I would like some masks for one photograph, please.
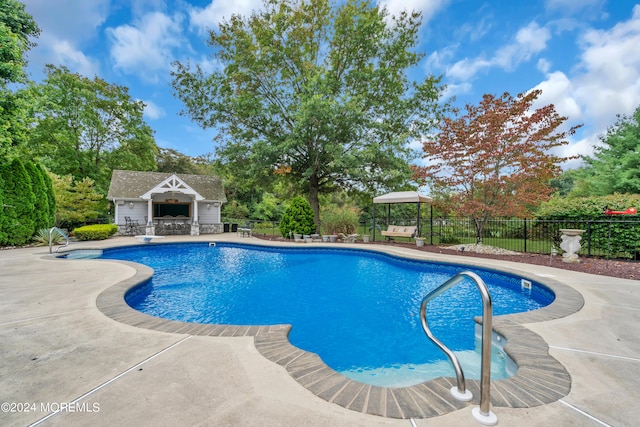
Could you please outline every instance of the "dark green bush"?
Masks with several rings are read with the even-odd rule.
[[[311,207],[308,201],[300,196],[293,198],[289,206],[285,210],[282,218],[280,222],[280,230],[284,238],[285,237],[290,237],[290,233],[297,234],[308,235],[314,233],[316,229],[314,221],[314,215]]]
[[[23,163],[17,158],[10,163],[0,167],[0,173],[3,179],[3,215],[1,227],[4,240],[2,243],[9,245],[22,245],[29,242],[35,231],[35,223],[33,217],[35,200],[35,196],[32,190],[32,184],[31,179]]]
[[[89,225],[76,228],[73,231],[73,235],[79,240],[85,241],[90,240],[104,240],[115,234],[118,230],[118,227],[114,224],[97,224],[95,225]]]
[[[34,222],[34,229],[37,230],[54,226],[56,222],[50,221],[49,212],[49,198],[47,192],[48,189],[46,185],[40,169],[36,165],[31,162],[27,162],[24,166],[31,179],[32,190],[35,197],[34,208],[32,212],[32,218]]]

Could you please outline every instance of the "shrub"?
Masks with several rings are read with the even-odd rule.
[[[290,233],[307,235],[315,232],[316,228],[314,221],[314,215],[311,207],[308,201],[300,196],[293,198],[288,208],[285,209],[283,216],[280,222],[280,230],[284,238],[289,236]]]
[[[335,234],[339,233],[348,234],[353,234],[357,229],[359,216],[359,212],[357,208],[331,206],[321,212],[321,221],[323,234]]]
[[[0,174],[3,180],[3,215],[1,227],[4,238],[4,243],[11,245],[22,245],[30,241],[35,231],[35,224],[33,216],[35,201],[35,196],[32,190],[32,184],[31,179],[24,165],[18,158],[0,168]]]
[[[543,222],[538,226],[544,234],[551,236],[555,245],[559,247],[561,234],[558,228],[589,228],[589,234],[582,239],[588,238],[591,250],[607,253],[613,248],[619,253],[625,253],[630,257],[636,257],[638,241],[636,233],[637,226],[633,226],[631,222],[640,220],[638,215],[604,215],[605,207],[614,210],[623,211],[630,207],[640,208],[640,195],[632,194],[612,194],[614,195],[564,198],[555,197],[540,207],[537,212],[537,219],[542,220],[564,221],[566,225],[556,228],[549,224]]]
[[[79,240],[104,240],[115,234],[118,230],[118,227],[114,224],[98,224],[94,225],[83,226],[73,230],[73,235]]]
[[[40,228],[33,237],[33,240],[36,246],[44,246],[49,244],[50,238],[52,244],[60,244],[65,241],[65,237],[55,228],[50,235],[50,228]]]

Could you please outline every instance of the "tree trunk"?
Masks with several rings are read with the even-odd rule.
[[[318,178],[316,174],[312,174],[309,178],[309,202],[314,213],[314,221],[316,228],[316,233],[318,233],[320,229],[320,218],[319,211],[320,213],[319,192]]]
[[[476,243],[478,244],[482,244],[482,237],[485,225],[486,225],[487,219],[488,218],[473,218],[475,231],[476,233]]]

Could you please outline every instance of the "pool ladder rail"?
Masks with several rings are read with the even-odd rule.
[[[482,325],[480,405],[472,409],[472,413],[475,419],[485,425],[497,425],[497,417],[490,409],[490,384],[492,333],[492,301],[486,285],[478,275],[469,271],[462,271],[451,278],[430,292],[423,298],[420,309],[420,317],[423,329],[429,339],[447,355],[453,365],[456,374],[457,386],[451,389],[452,397],[462,401],[471,401],[472,393],[466,389],[466,385],[463,370],[456,355],[450,349],[434,336],[429,327],[426,315],[427,306],[430,301],[465,279],[467,277],[473,280],[480,291],[483,301],[483,318]]]
[[[65,245],[61,246],[58,246],[55,251],[56,253],[62,248],[67,247],[70,243],[70,239],[66,233],[64,231],[57,227],[53,227],[49,229],[49,254],[52,254],[52,250],[53,234],[54,231],[57,231],[66,241]]]

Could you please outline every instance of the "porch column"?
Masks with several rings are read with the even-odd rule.
[[[194,196],[193,209],[193,215],[191,227],[191,236],[195,236],[199,235],[198,208],[198,201]]]
[[[147,221],[145,230],[145,234],[148,235],[155,235],[155,228],[153,222],[153,202],[152,198],[149,198],[147,202],[148,206],[147,207]]]

